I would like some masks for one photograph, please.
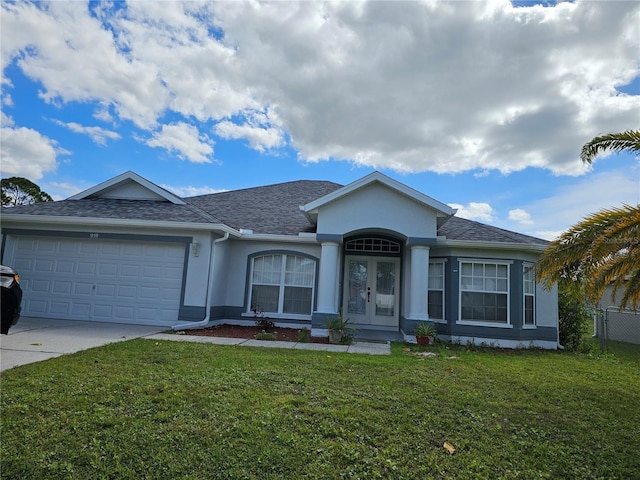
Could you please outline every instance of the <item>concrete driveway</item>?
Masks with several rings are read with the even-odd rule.
[[[81,321],[46,319],[22,317],[17,324],[10,329],[9,334],[0,336],[0,371],[26,364],[40,361],[66,354],[107,344],[151,335],[168,330],[169,327],[132,325],[124,324]]]

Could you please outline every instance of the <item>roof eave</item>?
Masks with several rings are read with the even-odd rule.
[[[185,222],[131,219],[120,219],[96,217],[85,217],[67,216],[63,217],[46,215],[10,215],[3,215],[3,228],[11,227],[15,225],[32,225],[39,224],[56,225],[106,227],[131,227],[158,228],[176,230],[188,230],[219,231],[224,232],[236,237],[242,236],[239,231],[224,224],[218,223]]]

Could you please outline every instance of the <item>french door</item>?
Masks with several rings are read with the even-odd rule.
[[[350,318],[352,323],[358,325],[367,325],[380,327],[399,328],[399,297],[400,259],[389,257],[345,256],[345,271],[343,299],[343,317]]]

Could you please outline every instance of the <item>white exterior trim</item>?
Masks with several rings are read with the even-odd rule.
[[[179,197],[144,178],[132,171],[128,171],[124,173],[81,192],[68,198],[68,200],[78,200],[98,196],[99,193],[108,191],[127,181],[132,181],[142,186],[162,198],[174,204],[181,205],[186,205],[185,201]]]
[[[443,203],[440,202],[389,177],[377,171],[375,171],[370,174],[355,181],[337,190],[318,199],[300,207],[303,212],[310,213],[316,210],[320,207],[337,199],[349,194],[374,182],[378,182],[401,193],[406,196],[437,211],[445,216],[450,216],[455,214],[456,210]]]
[[[224,224],[220,224],[188,222],[162,221],[133,219],[125,219],[94,217],[74,217],[70,216],[66,217],[38,215],[13,215],[9,213],[3,216],[3,228],[10,228],[15,224],[26,225],[37,224],[41,225],[46,224],[54,224],[60,228],[66,226],[97,226],[104,227],[108,226],[117,227],[154,228],[177,230],[186,230],[217,231],[226,232],[235,237],[241,237],[240,232]]]

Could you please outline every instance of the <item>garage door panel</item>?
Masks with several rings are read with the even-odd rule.
[[[79,261],[77,265],[77,273],[80,275],[89,275],[94,276],[97,272],[97,267],[95,263],[96,262],[93,262]]]
[[[138,298],[138,289],[136,286],[132,285],[119,285],[118,292],[118,297],[121,298],[125,298],[134,299]]]
[[[52,253],[56,252],[58,243],[53,240],[47,240],[41,239],[35,244],[35,248],[38,253]]]
[[[34,270],[37,272],[45,273],[49,273],[54,271],[54,264],[55,264],[54,260],[51,260],[39,259],[35,262],[35,266]]]
[[[75,282],[73,289],[73,294],[77,296],[92,296],[94,289],[93,283],[83,282]]]
[[[138,278],[140,270],[139,266],[135,265],[134,265],[125,264],[121,265],[121,276],[123,277]]]
[[[23,296],[23,305],[24,309],[34,316],[41,316],[46,314],[49,305],[46,301],[30,300],[31,299],[24,300]],[[24,311],[22,315],[25,315]]]
[[[98,284],[96,287],[96,296],[100,297],[104,297],[115,298],[117,289],[116,285],[110,284]]]
[[[155,279],[162,278],[163,268],[161,265],[152,266],[148,265],[143,267],[141,276],[146,279],[154,280]]]
[[[69,312],[69,316],[80,319],[85,318],[89,320],[93,319],[91,314],[92,314],[92,303],[84,303],[75,301],[70,305]]]
[[[70,281],[55,281],[57,282],[53,282],[53,285],[52,292],[58,294],[64,294],[68,295],[72,293],[72,287],[73,283]]]
[[[67,301],[55,301],[51,302],[51,312],[55,314],[59,314],[66,315],[70,313],[71,309],[71,303]]]
[[[93,315],[94,319],[109,319],[113,317],[114,309],[113,305],[105,304],[94,304]],[[130,316],[125,318],[131,318]]]
[[[74,272],[74,268],[75,264],[73,261],[69,260],[58,260],[55,265],[55,272],[59,274],[72,273]]]
[[[42,293],[49,293],[51,286],[52,282],[44,280],[34,280],[25,286],[32,291]]]
[[[89,242],[80,242],[78,245],[78,253],[85,255],[97,255],[100,251],[100,243],[95,241],[91,241]]]
[[[101,262],[98,267],[98,275],[101,277],[107,276],[116,277],[118,272],[118,265],[115,263],[107,263]]]

